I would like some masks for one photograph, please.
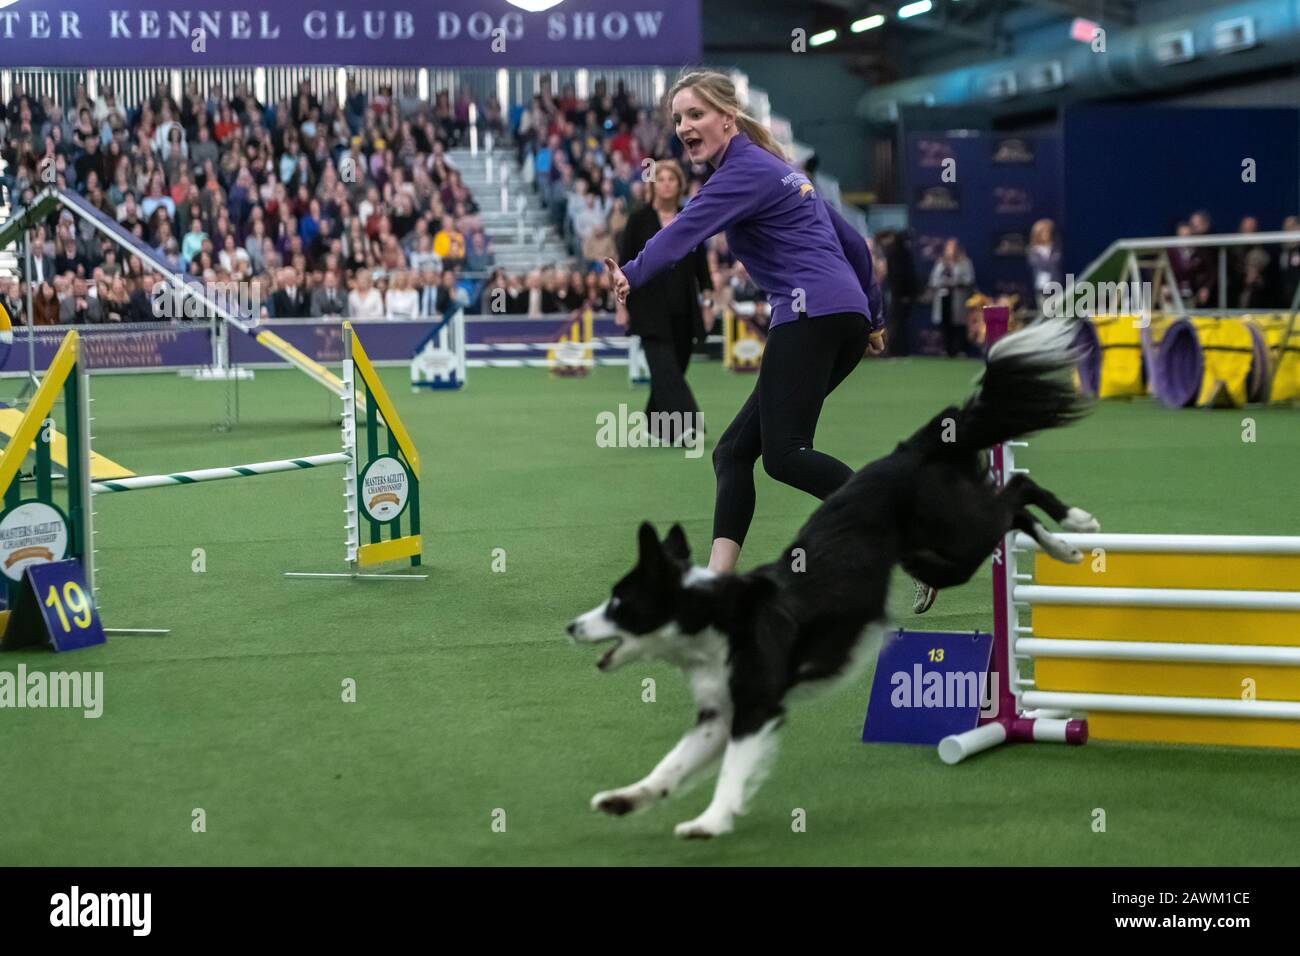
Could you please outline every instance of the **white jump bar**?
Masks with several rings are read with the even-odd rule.
[[[1023,706],[1030,708],[1068,709],[1074,711],[1112,711],[1138,713],[1270,719],[1300,719],[1300,702],[1134,695],[1041,691],[1025,691],[1021,696]]]
[[[1030,637],[1016,639],[1016,652],[1040,658],[1112,659],[1214,663],[1263,664],[1300,666],[1300,647],[1284,647],[1253,645],[1235,645],[1039,638]]]
[[[1063,533],[1056,536],[1085,552],[1095,548],[1117,552],[1213,554],[1300,555],[1300,536],[1169,535],[1165,534],[1085,534]],[[1020,550],[1041,550],[1037,540],[1021,532],[1016,534],[1013,545]]]
[[[1300,592],[1211,590],[1204,589],[1113,588],[1040,585],[1018,585],[1013,588],[1012,600],[1019,604],[1045,606],[1050,605],[1249,610],[1280,611],[1300,611]]]

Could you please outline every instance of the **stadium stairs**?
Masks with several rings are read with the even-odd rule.
[[[495,265],[514,274],[547,264],[560,264],[570,259],[565,243],[554,227],[541,201],[515,161],[515,151],[511,148],[493,149],[490,178],[488,167],[489,153],[481,148],[475,157],[467,147],[448,151],[448,157],[461,172],[463,180],[480,206],[480,216],[495,253]],[[508,168],[508,208],[503,210],[501,202],[501,170]],[[518,208],[522,198],[523,210]]]

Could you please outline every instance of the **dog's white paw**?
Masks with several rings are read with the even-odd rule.
[[[650,789],[634,786],[614,790],[603,791],[594,795],[591,801],[591,808],[596,811],[603,812],[611,815],[620,816],[647,808],[655,801],[656,796]]]
[[[1066,516],[1060,523],[1061,527],[1068,532],[1079,533],[1095,533],[1100,531],[1100,525],[1093,515],[1077,507],[1070,507]]]
[[[1059,561],[1066,563],[1077,564],[1082,562],[1084,556],[1080,550],[1067,543],[1064,539],[1044,531],[1038,538],[1040,545],[1050,556]]]
[[[674,835],[680,838],[689,839],[705,839],[729,833],[733,827],[733,822],[731,818],[712,815],[707,812],[692,820],[678,824],[674,829]]]

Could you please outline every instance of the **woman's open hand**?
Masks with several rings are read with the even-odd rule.
[[[625,304],[629,291],[629,283],[615,260],[607,257],[604,261],[605,267],[609,272],[611,276],[612,287],[619,305]]]

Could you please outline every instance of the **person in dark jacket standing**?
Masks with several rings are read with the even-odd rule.
[[[885,283],[888,294],[887,317],[887,337],[890,357],[904,357],[910,355],[910,325],[918,290],[915,264],[910,245],[910,236],[905,229],[880,234],[877,238],[878,248],[886,263]]]
[[[272,316],[278,318],[302,318],[310,315],[310,305],[306,294],[298,280],[297,271],[291,267],[285,267],[279,274],[280,288],[270,297],[270,311]]]
[[[685,377],[693,346],[706,333],[706,321],[700,305],[701,291],[711,292],[711,275],[702,243],[678,262],[634,291],[617,307],[617,319],[631,334],[640,336],[650,374],[650,396],[645,410],[650,423],[663,422],[664,432],[655,436],[669,446],[690,440],[689,430],[694,428],[700,411]],[[621,261],[634,260],[651,238],[677,218],[686,183],[682,168],[673,159],[656,160],[649,204],[630,216],[618,250]],[[650,417],[657,411],[667,416]]]

